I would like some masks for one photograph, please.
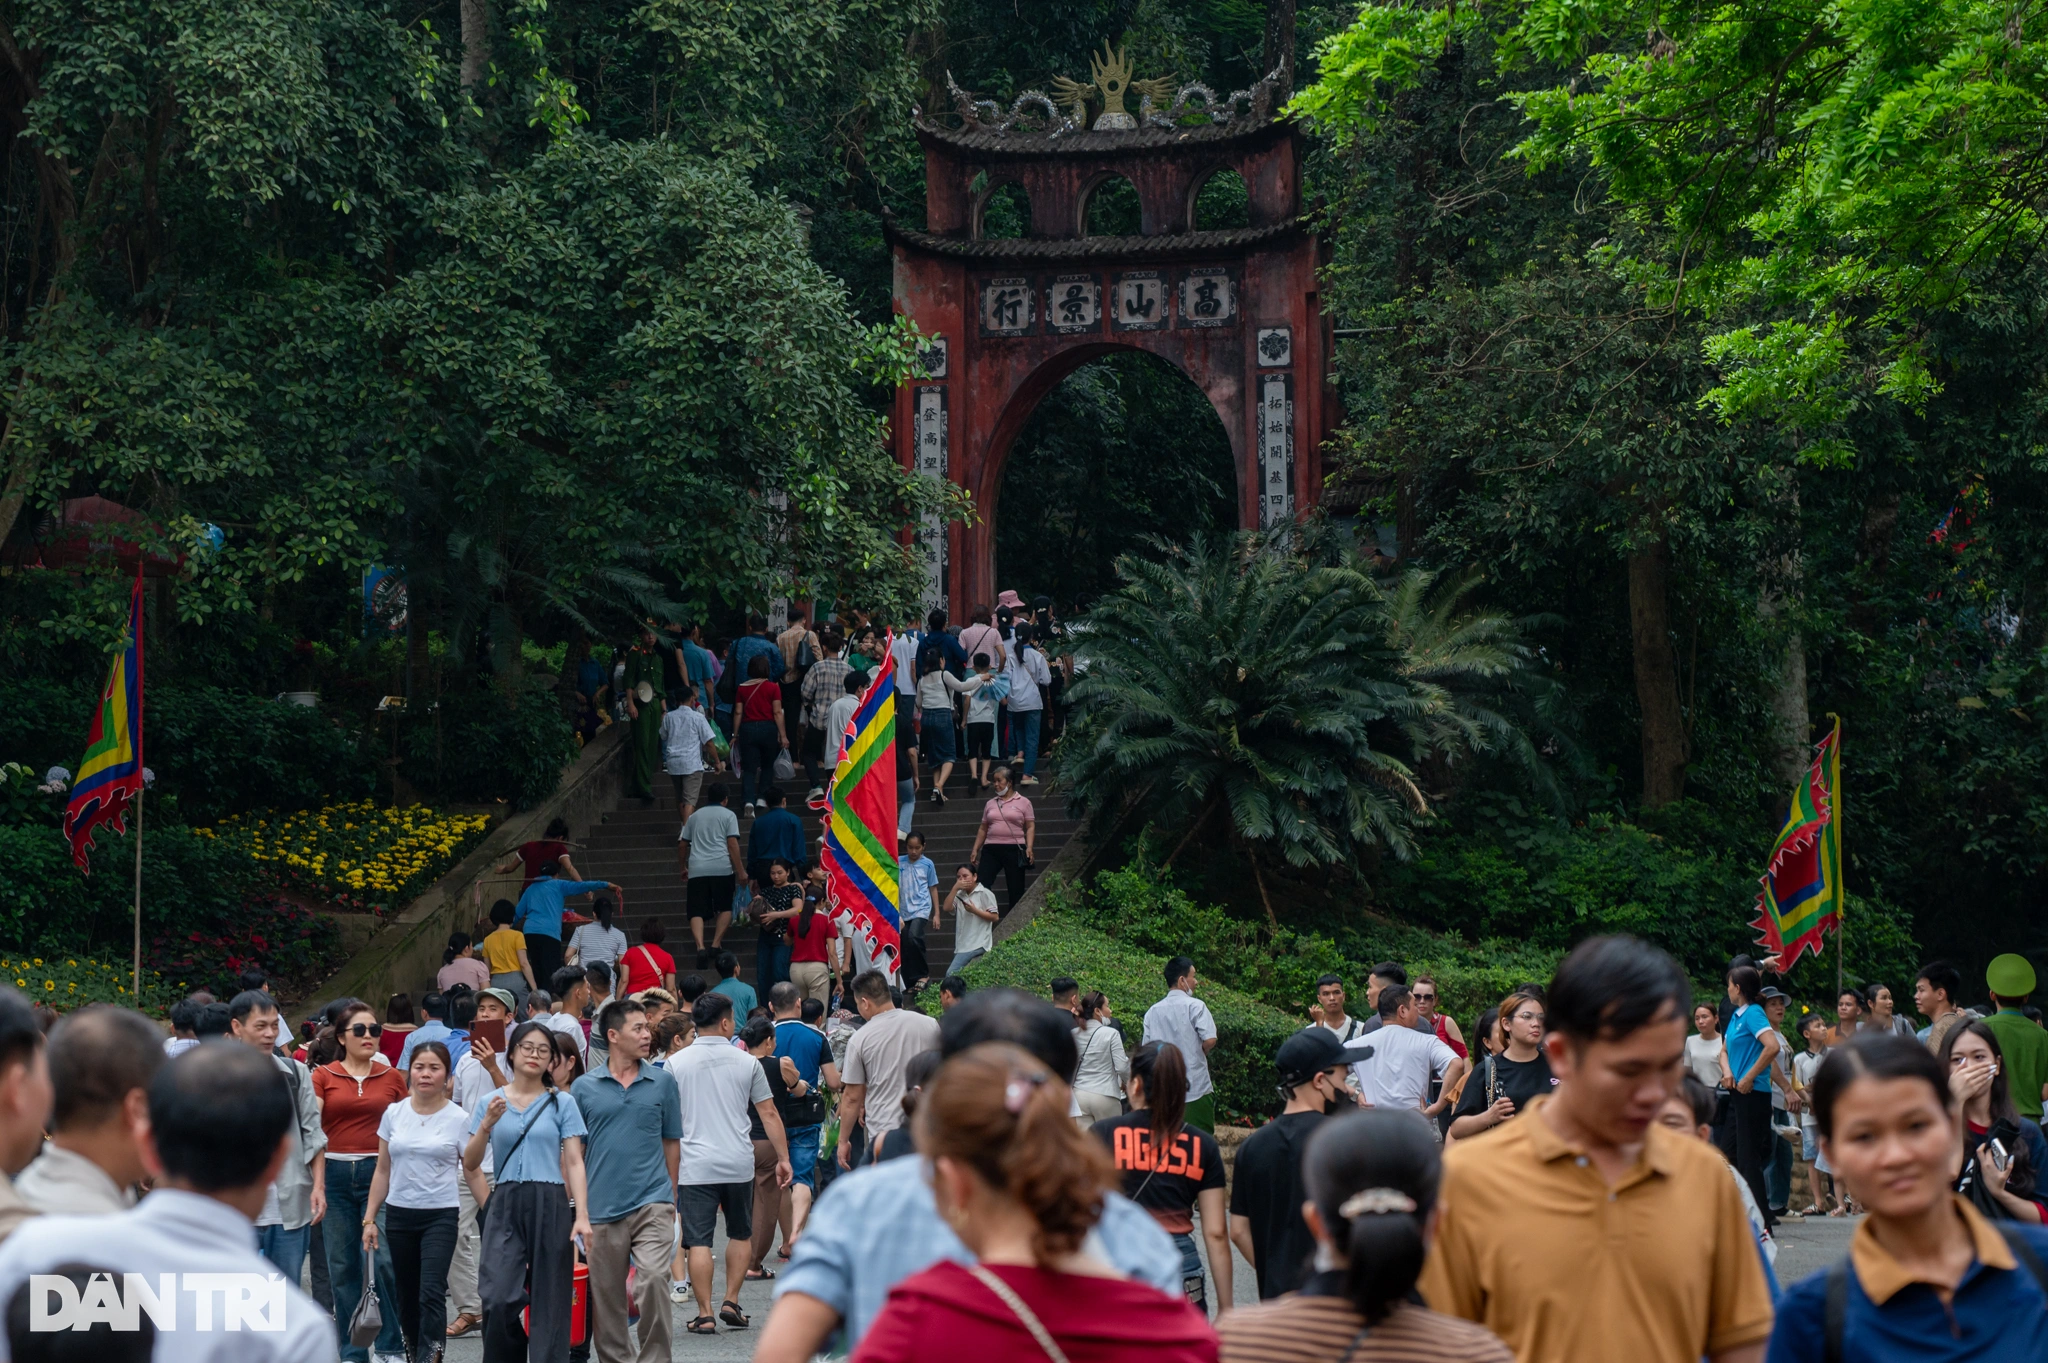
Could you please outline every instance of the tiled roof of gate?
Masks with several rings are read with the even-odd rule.
[[[1143,236],[1097,236],[1069,239],[1022,238],[994,240],[979,240],[937,235],[905,227],[885,216],[885,230],[891,239],[933,254],[957,258],[1021,262],[1062,261],[1198,254],[1237,250],[1298,235],[1303,228],[1293,221],[1257,227]]]
[[[921,136],[964,150],[1021,157],[1041,157],[1051,154],[1074,155],[1152,151],[1192,146],[1210,146],[1286,133],[1290,125],[1269,119],[1241,118],[1225,124],[1172,128],[1146,127],[1128,131],[1076,131],[1054,134],[946,127],[928,118],[917,118],[914,125]]]

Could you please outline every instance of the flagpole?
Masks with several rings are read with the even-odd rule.
[[[135,832],[134,897],[132,988],[131,1006],[140,1007],[141,914],[142,892],[142,852],[143,830],[142,817],[143,791],[138,788],[134,798]]]

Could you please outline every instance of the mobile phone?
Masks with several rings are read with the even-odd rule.
[[[2001,1140],[1994,1138],[1986,1143],[1994,1164],[2002,1171],[2008,1169],[2010,1162],[2010,1156],[2005,1146]]]
[[[488,1042],[494,1053],[502,1053],[505,1046],[506,1022],[502,1019],[473,1021],[471,1029],[472,1039],[482,1038]]]

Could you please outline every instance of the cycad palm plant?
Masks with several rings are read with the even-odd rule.
[[[1262,868],[1277,858],[1298,868],[1347,862],[1374,848],[1409,857],[1413,828],[1430,813],[1413,764],[1428,755],[1448,759],[1469,751],[1504,751],[1543,765],[1531,742],[1492,697],[1513,689],[1532,663],[1513,620],[1459,610],[1469,583],[1433,591],[1427,574],[1413,574],[1385,588],[1355,565],[1320,561],[1291,535],[1243,534],[1167,550],[1162,561],[1122,560],[1124,583],[1079,623],[1073,721],[1059,749],[1058,771],[1077,810],[1101,817],[1137,805],[1146,821],[1178,838],[1168,863],[1227,810],[1226,833],[1247,858],[1269,919],[1274,915]]]

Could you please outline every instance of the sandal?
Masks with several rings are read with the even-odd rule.
[[[685,1328],[688,1333],[700,1335],[716,1335],[718,1331],[716,1320],[710,1315],[695,1317]]]
[[[791,1256],[791,1250],[788,1245],[784,1245],[779,1251],[777,1255],[778,1259],[785,1261],[789,1260]]]
[[[750,1323],[749,1319],[741,1310],[736,1301],[728,1299],[720,1305],[719,1319],[732,1328],[746,1328]]]
[[[458,1315],[451,1321],[446,1330],[446,1337],[451,1338],[462,1337],[471,1334],[481,1326],[482,1322],[480,1316],[465,1312]]]
[[[758,1267],[754,1267],[747,1270],[744,1276],[745,1281],[772,1281],[776,1276],[774,1272]]]

